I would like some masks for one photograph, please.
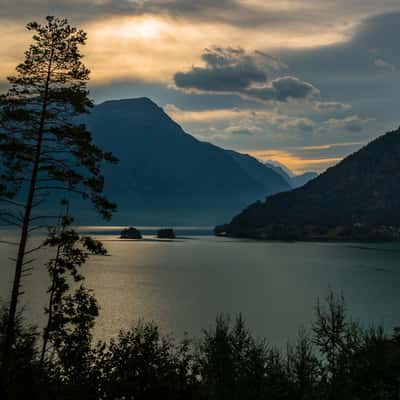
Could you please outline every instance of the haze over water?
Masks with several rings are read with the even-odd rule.
[[[105,339],[117,334],[120,329],[127,329],[138,319],[153,320],[167,333],[199,335],[202,329],[211,327],[218,313],[242,313],[252,331],[258,336],[264,336],[273,344],[282,345],[289,339],[293,339],[299,327],[309,327],[317,299],[326,296],[330,288],[337,292],[343,292],[351,315],[367,326],[373,323],[383,323],[388,330],[400,323],[400,299],[397,292],[400,287],[400,244],[308,243],[262,242],[213,237],[198,229],[178,231],[178,239],[171,241],[158,241],[152,234],[145,235],[142,241],[119,240],[117,232],[103,227],[92,227],[109,251],[109,257],[94,257],[83,270],[86,277],[86,285],[94,290],[101,307],[96,327],[96,337]],[[45,293],[47,282],[45,269],[41,264],[42,255],[36,260],[34,274],[26,280],[24,285],[27,316],[33,321],[43,321],[42,308],[46,300]],[[6,298],[11,286],[12,266],[12,261],[0,270],[0,297]],[[3,260],[12,255],[13,249],[2,244],[0,249]],[[13,236],[11,232],[2,230],[2,239]]]

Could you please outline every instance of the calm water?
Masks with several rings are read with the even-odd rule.
[[[294,337],[299,327],[308,325],[312,317],[316,299],[325,296],[330,288],[337,291],[343,291],[352,315],[366,325],[373,323],[383,323],[387,329],[400,324],[400,244],[279,243],[247,241],[213,237],[198,229],[184,232],[175,241],[157,241],[150,230],[142,242],[119,240],[117,234],[111,230],[89,228],[103,240],[110,254],[106,257],[96,257],[85,268],[87,280],[86,285],[94,289],[101,306],[101,314],[96,325],[96,337],[108,338],[140,318],[157,322],[165,331],[181,336],[185,331],[196,336],[203,329],[211,326],[217,314],[223,312],[243,314],[249,326],[257,335],[267,337],[271,342],[279,345]],[[42,307],[45,301],[46,273],[40,265],[42,254],[38,258],[33,275],[26,280],[24,300],[28,317],[34,321],[42,321]],[[13,255],[14,249],[1,244],[2,268],[0,272],[0,296],[6,298],[11,288],[12,264],[6,258]],[[13,237],[12,232],[2,230],[1,239]]]

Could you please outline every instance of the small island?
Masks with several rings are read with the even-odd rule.
[[[157,234],[157,238],[162,239],[175,239],[176,237],[174,230],[171,228],[166,228],[158,230]]]
[[[140,231],[133,227],[131,227],[123,229],[120,235],[120,238],[123,239],[142,239],[142,236]]]
[[[215,236],[219,236],[223,237],[228,236],[229,224],[222,224],[224,225],[219,225],[214,228],[214,234]]]

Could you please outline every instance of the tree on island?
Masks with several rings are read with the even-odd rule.
[[[109,219],[116,206],[103,195],[104,179],[101,173],[101,167],[104,162],[116,163],[116,159],[112,154],[103,151],[93,143],[91,135],[84,124],[79,123],[77,117],[88,112],[92,105],[86,85],[89,78],[89,71],[82,62],[82,55],[79,48],[86,43],[87,36],[85,32],[69,25],[67,20],[48,16],[44,25],[34,22],[28,24],[27,29],[33,32],[33,42],[25,53],[25,60],[16,67],[16,74],[8,78],[11,87],[8,92],[0,96],[0,155],[1,159],[0,182],[0,200],[10,208],[1,210],[0,216],[2,221],[18,226],[20,231],[17,256],[15,260],[15,272],[3,348],[2,363],[3,377],[6,376],[15,339],[15,327],[18,301],[21,293],[21,282],[30,261],[27,256],[36,249],[28,248],[28,241],[31,231],[38,228],[38,222],[43,218],[51,218],[51,215],[34,215],[33,210],[44,203],[54,191],[73,192],[85,199],[89,199],[103,218]]]

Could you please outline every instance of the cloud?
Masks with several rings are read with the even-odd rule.
[[[307,118],[292,117],[286,114],[281,113],[277,110],[233,108],[229,109],[184,110],[173,104],[167,104],[164,108],[165,112],[172,118],[180,123],[196,124],[197,125],[202,124],[206,126],[211,123],[217,123],[224,124],[222,130],[225,132],[235,132],[243,130],[261,133],[266,131],[265,127],[272,127],[286,131],[311,132],[316,125],[315,122]]]
[[[302,81],[296,77],[288,76],[284,76],[265,83],[265,86],[253,86],[247,88],[240,93],[242,96],[258,100],[267,102],[271,101],[286,102],[291,99],[301,100],[314,98],[319,94],[319,90],[310,83]]]
[[[392,72],[396,70],[396,66],[380,58],[374,60],[374,66],[381,70],[384,70]]]
[[[329,127],[339,129],[343,129],[350,132],[354,133],[358,133],[362,131],[368,123],[374,119],[368,118],[362,118],[356,115],[352,115],[341,119],[332,118],[324,122],[324,124]]]
[[[182,89],[194,89],[199,91],[226,92],[232,92],[245,90],[255,83],[263,83],[267,81],[267,73],[257,63],[255,57],[246,54],[244,50],[239,48],[229,48],[225,49],[219,48],[214,48],[205,50],[201,57],[207,66],[203,67],[193,67],[189,72],[179,72],[175,74],[174,79],[176,86]]]
[[[313,105],[314,109],[319,112],[323,113],[338,112],[347,111],[351,109],[353,105],[339,102],[330,102],[326,101],[324,102],[315,102]]]
[[[270,161],[279,162],[287,166],[297,173],[300,173],[312,170],[320,172],[342,160],[345,157],[361,148],[368,141],[358,141],[356,142],[328,143],[322,145],[300,146],[292,146],[284,148],[271,148],[248,150],[246,152],[263,161]]]
[[[204,66],[200,67],[193,66],[188,72],[179,72],[174,75],[174,81],[177,88],[185,90],[203,93],[205,92],[225,94],[235,93],[242,97],[264,102],[286,102],[291,99],[310,99],[319,94],[319,90],[309,83],[292,76],[284,76],[269,80],[269,74],[284,65],[277,60],[261,52],[247,53],[242,48],[223,48],[215,47],[211,49],[206,49],[202,56]]]
[[[16,1],[0,0],[0,6],[3,18],[24,19],[31,16],[35,18],[42,17],[49,14],[69,16],[80,21],[116,16],[137,16],[150,15],[171,17],[175,19],[189,19],[195,22],[201,22],[205,21],[239,27],[246,29],[254,27],[259,28],[271,27],[281,32],[291,29],[300,34],[310,30],[311,25],[314,36],[321,36],[330,31],[341,30],[348,25],[369,15],[377,13],[376,0],[336,0],[335,2],[319,0],[217,0],[198,0],[194,1],[184,0],[58,0],[54,1],[44,0],[20,0]],[[379,0],[379,12],[387,12],[399,9],[398,0]]]
[[[302,60],[306,49],[325,48],[330,55],[335,52],[332,45],[344,45],[350,42],[355,31],[360,38],[360,33],[356,29],[363,18],[376,11],[369,0],[361,2],[349,1],[333,6],[328,2],[312,0],[265,1],[259,0],[223,0],[219,1],[203,0],[194,1],[182,0],[59,0],[51,2],[47,0],[0,0],[0,34],[3,44],[0,49],[0,80],[10,73],[15,65],[20,61],[24,47],[20,44],[29,42],[29,37],[24,31],[24,24],[33,19],[43,20],[44,15],[51,14],[69,17],[71,22],[86,30],[89,35],[88,45],[85,49],[86,60],[96,84],[124,79],[170,83],[175,71],[187,71],[198,59],[203,49],[216,42],[222,48],[234,45],[249,49],[254,58],[256,48],[268,52],[287,49],[297,49]],[[308,59],[306,63],[314,71],[326,70],[325,78],[336,71],[354,64],[352,54],[360,55],[355,51],[344,56],[334,56],[329,62],[316,65],[316,60]],[[393,8],[393,0],[381,0],[380,12]],[[323,89],[313,76],[308,78],[302,75],[301,80],[313,82],[316,87]],[[379,48],[384,46],[373,37],[366,41]],[[391,59],[387,53],[377,53],[373,58]],[[385,38],[398,37],[389,31]],[[375,30],[374,21],[367,20],[366,24],[372,23]],[[366,65],[371,65],[373,60],[368,59]],[[397,60],[392,60],[393,65],[398,65]],[[268,89],[264,95],[271,95]],[[297,73],[297,68],[289,62]]]
[[[319,114],[315,119],[282,113],[280,107],[256,109],[231,108],[195,110],[185,110],[175,105],[169,104],[164,108],[178,123],[182,123],[187,131],[193,134],[201,140],[211,141],[218,145],[235,149],[239,151],[248,152],[264,161],[271,160],[279,161],[289,166],[298,172],[313,170],[321,171],[337,162],[369,141],[368,135],[364,131],[372,119],[353,115],[340,118],[321,119]],[[349,132],[346,136],[347,142],[341,142],[343,132]]]
[[[313,139],[314,133],[318,128],[317,122],[305,117],[295,117],[281,112],[276,108],[271,109],[235,108],[192,110],[186,110],[169,103],[164,109],[170,117],[183,126],[186,131],[194,135],[201,140],[210,141],[223,147],[252,146],[282,146],[289,142],[301,145]]]
[[[233,125],[228,127],[223,131],[229,134],[240,135],[250,135],[260,134],[264,133],[263,129],[256,125],[237,124],[239,125]]]
[[[272,161],[277,162],[286,166],[292,171],[298,174],[306,172],[310,170],[320,172],[342,160],[342,157],[327,157],[329,158],[322,157],[317,153],[313,156],[306,157],[296,154],[295,151],[290,150],[272,149],[263,149],[259,150],[247,150],[241,152],[249,154],[258,159],[264,162]]]
[[[212,123],[222,121],[227,121],[237,119],[247,118],[251,113],[250,111],[237,109],[210,109],[197,111],[195,110],[184,110],[180,108],[173,104],[168,104],[164,106],[164,111],[173,119],[181,123]]]
[[[364,141],[358,141],[356,142],[351,142],[333,143],[318,145],[305,146],[297,147],[296,150],[304,151],[323,150],[329,150],[342,147],[351,147],[364,145],[367,143]]]
[[[384,14],[366,18],[359,22],[350,40],[330,46],[324,46],[301,50],[281,49],[277,54],[307,81],[311,78],[313,83],[324,93],[328,93],[331,98],[338,99],[343,103],[351,103],[355,109],[358,103],[365,104],[368,100],[372,104],[376,103],[377,93],[386,96],[398,96],[398,90],[390,91],[393,86],[393,78],[387,74],[376,75],[377,69],[391,71],[400,64],[400,53],[397,39],[400,35],[399,12]]]
[[[309,132],[313,132],[315,127],[315,122],[307,118],[296,118],[285,122],[282,126],[283,128],[288,130],[292,130],[294,129],[305,133]]]
[[[18,8],[13,2],[1,7],[2,11],[15,8],[19,10],[17,14],[22,20],[7,19],[3,12],[0,18],[0,36],[3,44],[0,48],[0,82],[4,80],[21,60],[23,53],[30,41],[31,34],[25,30],[25,22],[38,18],[29,14],[32,9],[44,8],[38,20],[43,22],[43,16],[49,13],[69,16],[72,24],[77,25],[88,32],[88,43],[84,50],[86,63],[92,72],[91,76],[96,85],[120,80],[141,80],[152,83],[157,82],[171,84],[173,75],[178,71],[186,71],[197,62],[204,49],[214,42],[225,49],[233,44],[250,50],[252,59],[256,64],[252,74],[262,74],[272,70],[278,66],[284,69],[285,65],[277,59],[254,50],[261,47],[276,48],[281,46],[300,47],[330,43],[338,38],[317,36],[307,33],[290,34],[282,35],[282,30],[271,30],[267,28],[260,30],[253,26],[246,28],[222,24],[214,21],[211,16],[209,20],[195,21],[184,18],[177,20],[172,16],[157,14],[136,14],[126,10],[126,14],[113,12],[96,15],[96,9],[107,6],[105,1],[102,5],[89,1],[72,1],[69,9],[66,3],[54,1],[47,11],[41,1],[36,1],[31,5],[24,1],[25,7]],[[81,15],[89,18],[83,21],[79,20]],[[76,15],[72,18],[73,10],[76,10]],[[257,81],[261,78],[252,77]],[[52,4],[57,2],[57,8]],[[115,7],[121,7],[116,2]]]
[[[205,122],[209,120],[213,121],[238,119],[241,120],[251,118],[260,118],[264,120],[276,121],[283,117],[274,110],[241,108],[225,108],[213,109],[191,110],[182,109],[174,104],[167,104],[164,109],[171,117],[180,121],[196,122],[199,121]]]

